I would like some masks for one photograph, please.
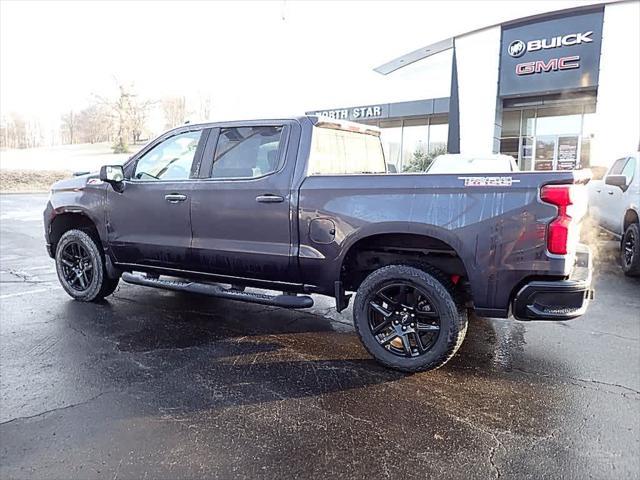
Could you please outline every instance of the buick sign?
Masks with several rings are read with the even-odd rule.
[[[590,43],[593,41],[591,37],[594,31],[588,31],[586,32],[576,33],[548,38],[532,40],[526,43],[521,40],[516,40],[510,43],[508,47],[508,51],[509,55],[516,58],[521,56],[525,53],[545,49],[551,49],[566,46],[578,45],[582,43]]]
[[[522,56],[526,51],[526,45],[523,41],[519,40],[514,40],[516,41],[511,42],[508,47],[508,51],[509,55],[516,58]]]

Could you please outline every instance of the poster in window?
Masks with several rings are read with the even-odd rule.
[[[578,136],[560,136],[558,139],[558,159],[557,170],[572,170],[575,168],[578,157]]]
[[[535,145],[535,170],[553,170],[553,166],[555,150],[555,137],[537,137]]]

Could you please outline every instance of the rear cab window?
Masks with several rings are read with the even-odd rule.
[[[311,146],[307,171],[308,175],[374,174],[387,172],[382,146],[378,132],[364,125],[351,124],[351,125],[320,121],[313,128]]]

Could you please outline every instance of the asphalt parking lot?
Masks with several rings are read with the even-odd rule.
[[[41,215],[47,195],[8,195],[0,197],[0,478],[18,478],[320,478],[637,478],[640,472],[640,281],[624,277],[610,259],[616,244],[600,239],[595,301],[582,319],[561,323],[531,323],[473,318],[460,353],[441,370],[409,376],[378,367],[361,347],[350,323],[350,314],[338,315],[324,302],[309,312],[283,310],[122,284],[113,296],[96,305],[72,301],[58,285],[53,264],[44,251]]]

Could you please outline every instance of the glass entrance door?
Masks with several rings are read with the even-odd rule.
[[[557,140],[557,136],[538,136],[535,141],[535,155],[534,170],[553,170],[555,162]]]
[[[572,170],[576,167],[579,156],[579,148],[580,144],[578,135],[557,136],[557,148],[555,169],[560,170]]]
[[[505,110],[503,113],[500,152],[514,156],[517,160],[521,171],[540,170],[569,170],[588,167],[590,163],[590,142],[593,135],[593,119],[595,115],[595,102],[591,103],[574,104]]]
[[[579,156],[580,142],[580,135],[542,135],[535,138],[534,170],[572,170],[576,167]]]

